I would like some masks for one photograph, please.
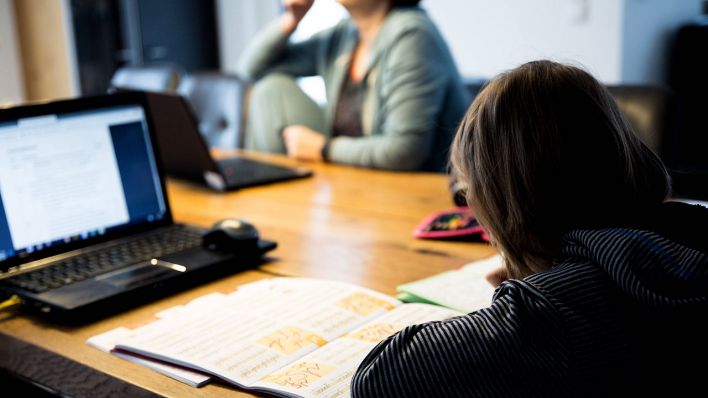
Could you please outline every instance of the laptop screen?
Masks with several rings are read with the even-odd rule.
[[[169,211],[165,201],[143,107],[138,104],[124,104],[73,112],[41,115],[0,122],[0,262],[6,260],[91,239],[132,226],[157,222],[165,217]]]

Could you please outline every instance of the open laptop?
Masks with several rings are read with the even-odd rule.
[[[179,178],[206,184],[215,190],[224,191],[312,176],[312,172],[304,169],[284,167],[241,157],[232,157],[216,160],[212,158],[207,144],[198,129],[198,124],[190,106],[182,96],[170,94],[150,92],[146,93],[155,127],[160,154],[167,174]]]
[[[228,253],[211,251],[201,247],[203,230],[192,226],[173,223],[158,154],[154,150],[154,132],[147,116],[145,97],[135,92],[68,100],[0,110],[0,271],[0,289],[4,294],[18,294],[26,308],[66,322],[82,321],[133,305],[258,262],[261,255],[275,247],[275,242],[261,241],[247,253]]]

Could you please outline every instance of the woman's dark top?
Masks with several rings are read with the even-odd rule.
[[[704,396],[708,345],[708,209],[669,202],[637,228],[614,228],[572,231],[564,237],[561,260],[551,269],[520,280],[509,280],[497,287],[491,307],[461,317],[408,327],[379,344],[366,358],[353,377],[352,397],[429,397],[433,396],[498,397],[649,396]]]
[[[364,82],[355,82],[350,78],[344,78],[334,116],[332,131],[334,137],[338,136],[359,137],[363,135],[362,124],[362,117],[361,113],[363,101],[364,89]]]

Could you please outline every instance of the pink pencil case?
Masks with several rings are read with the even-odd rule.
[[[450,239],[466,237],[477,235],[483,240],[488,241],[488,237],[481,225],[479,225],[472,212],[468,207],[456,207],[458,208],[448,210],[435,212],[426,217],[413,231],[413,235],[418,238],[427,239]]]

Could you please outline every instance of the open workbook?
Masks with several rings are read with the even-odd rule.
[[[408,325],[453,317],[462,313],[442,307],[424,304],[404,304],[393,298],[365,288],[339,282],[296,278],[272,278],[244,285],[231,294],[212,294],[159,315],[159,319],[136,329],[118,329],[90,338],[88,343],[98,347],[102,345],[121,357],[146,365],[197,387],[212,377],[248,390],[289,397],[348,397],[352,375],[366,355],[377,343]]]

